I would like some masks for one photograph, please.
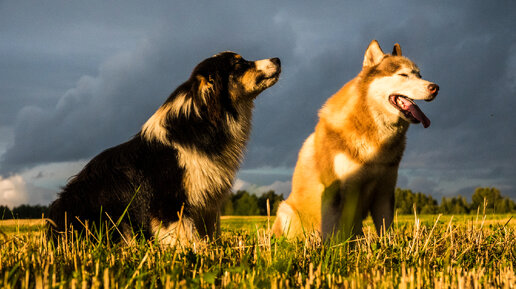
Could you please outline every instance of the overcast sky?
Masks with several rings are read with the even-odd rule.
[[[407,147],[400,169],[398,186],[433,195],[436,199],[459,194],[469,197],[477,186],[496,186],[504,195],[516,198],[516,1],[355,1],[237,1],[186,1],[182,3],[160,1],[0,1],[0,204],[13,206],[25,203],[46,205],[54,199],[60,187],[92,157],[107,148],[128,140],[176,87],[187,79],[194,66],[202,60],[221,51],[232,50],[249,60],[278,57],[282,60],[282,76],[277,84],[260,95],[256,102],[251,141],[235,187],[260,192],[271,189],[287,195],[298,150],[317,122],[317,112],[325,100],[360,71],[364,52],[371,39],[377,39],[384,50],[390,52],[394,43],[400,43],[403,53],[418,64],[425,79],[438,83],[441,89],[436,101],[419,105],[433,123],[428,129],[416,124],[409,129]]]

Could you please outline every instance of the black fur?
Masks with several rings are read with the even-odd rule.
[[[187,168],[181,165],[177,146],[184,147],[213,159],[222,160],[218,163],[233,163],[227,159],[229,145],[236,143],[243,149],[249,133],[244,134],[245,139],[239,142],[228,127],[230,120],[236,122],[250,122],[251,115],[243,115],[239,105],[248,103],[252,108],[252,100],[264,89],[248,92],[245,88],[245,83],[239,82],[243,74],[255,68],[254,62],[244,61],[237,53],[225,52],[202,61],[194,70],[190,78],[171,94],[162,107],[172,103],[180,97],[184,97],[184,103],[192,103],[191,109],[183,113],[167,112],[163,120],[163,127],[166,131],[166,140],[146,136],[143,130],[127,142],[106,150],[95,157],[75,176],[68,183],[50,207],[49,217],[56,225],[50,227],[50,233],[63,232],[68,225],[72,223],[74,230],[82,230],[85,222],[98,225],[99,220],[106,222],[111,229],[114,225],[107,219],[108,214],[115,223],[121,217],[125,209],[129,208],[119,227],[123,235],[130,235],[141,232],[147,239],[153,236],[152,220],[158,220],[163,227],[179,220],[178,214],[184,205],[183,218],[192,220],[199,235],[211,237],[216,231],[214,225],[217,220],[220,203],[230,188],[231,182],[210,187],[203,195],[205,199],[201,202],[194,202],[189,199],[191,192],[185,185],[184,179]],[[255,80],[262,82],[264,75],[257,72]],[[279,59],[274,59],[277,69],[279,74]],[[243,152],[235,152],[239,159]],[[238,165],[230,170],[237,171]],[[211,88],[203,91],[203,87]]]

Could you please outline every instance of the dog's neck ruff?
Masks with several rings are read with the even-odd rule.
[[[229,192],[244,154],[246,142],[248,138],[250,130],[250,121],[246,119],[235,120],[227,116],[227,128],[230,134],[230,138],[220,151],[215,154],[208,154],[204,152],[196,150],[195,146],[187,147],[173,142],[173,147],[177,150],[178,154],[179,163],[185,170],[183,181],[184,186],[188,192],[187,197],[190,205],[200,207],[204,207],[216,205],[210,202],[222,199],[219,197]]]
[[[216,205],[209,202],[220,199],[220,195],[228,192],[231,187],[245,150],[245,146],[250,133],[251,124],[250,120],[253,106],[252,101],[239,103],[235,106],[238,118],[226,114],[220,124],[225,133],[229,136],[227,142],[222,145],[219,151],[208,153],[197,148],[195,142],[187,145],[175,142],[166,127],[167,120],[177,117],[181,114],[185,116],[191,114],[199,118],[199,111],[191,101],[183,95],[179,95],[173,101],[165,103],[157,111],[143,126],[141,134],[144,139],[151,142],[155,141],[170,147],[177,151],[179,165],[184,169],[183,184],[187,192],[188,204],[198,207]]]

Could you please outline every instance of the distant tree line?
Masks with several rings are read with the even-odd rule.
[[[6,206],[0,205],[0,220],[4,219],[40,219],[43,215],[48,216],[48,206],[36,205],[21,205],[10,209]]]
[[[459,195],[454,197],[443,197],[440,204],[431,196],[420,193],[414,193],[410,190],[397,188],[395,192],[395,208],[399,214],[409,214],[414,213],[414,203],[417,214],[434,214],[438,213],[447,214],[461,214],[476,213],[479,209],[482,214],[485,208],[485,213],[505,213],[516,212],[516,203],[508,197],[504,197],[497,188],[476,188],[472,196],[471,204],[465,197]]]
[[[497,188],[480,188],[475,189],[470,203],[465,197],[459,195],[454,197],[443,197],[440,204],[431,196],[419,192],[415,193],[408,189],[403,189],[397,188],[395,192],[395,208],[399,214],[414,214],[414,205],[418,214],[463,214],[476,213],[478,209],[482,214],[485,208],[485,213],[507,213],[516,212],[516,203],[508,197],[504,197]],[[266,206],[267,199],[269,199],[270,209],[270,214],[275,215],[279,205],[283,199],[283,195],[277,194],[272,190],[259,196],[245,191],[238,191],[229,197],[224,206],[222,212],[223,215],[267,215]]]
[[[258,215],[267,216],[267,200],[269,200],[270,215],[273,216],[276,214],[279,205],[284,198],[282,194],[277,194],[273,191],[269,191],[259,196],[256,195],[243,190],[239,190],[228,198],[225,203],[222,210],[222,215],[237,215],[241,216],[254,215]]]
[[[431,196],[418,192],[415,193],[408,189],[403,189],[397,188],[395,192],[395,207],[398,214],[414,214],[414,205],[418,214],[461,214],[476,213],[478,209],[483,214],[485,206],[485,213],[507,213],[516,212],[516,204],[512,199],[502,196],[500,192],[497,188],[479,188],[475,189],[470,202],[463,196],[448,197],[443,197],[440,204]],[[258,215],[267,216],[267,200],[269,200],[270,215],[274,217],[280,204],[284,199],[283,195],[277,194],[273,191],[269,191],[258,196],[255,194],[241,190],[230,195],[224,204],[222,210],[222,215],[236,215],[243,216]],[[9,209],[8,207],[0,205],[0,219],[36,219],[48,214],[48,207],[40,205],[23,205]]]
[[[269,201],[270,215],[274,216],[281,201],[283,201],[283,195],[277,194],[273,191],[269,191],[259,196],[250,193],[246,191],[238,191],[230,195],[224,204],[222,211],[222,215],[238,215],[242,216],[259,215],[267,216],[267,198]],[[41,218],[43,215],[48,216],[48,206],[36,205],[23,205],[10,209],[6,206],[0,205],[0,220],[4,219],[36,219]]]

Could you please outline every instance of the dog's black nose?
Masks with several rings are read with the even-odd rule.
[[[281,62],[279,58],[275,57],[277,58],[273,58],[269,60],[278,66],[281,66]]]
[[[437,84],[431,83],[433,84],[429,84],[428,88],[430,92],[433,96],[436,96],[437,95],[439,90],[439,86]]]

